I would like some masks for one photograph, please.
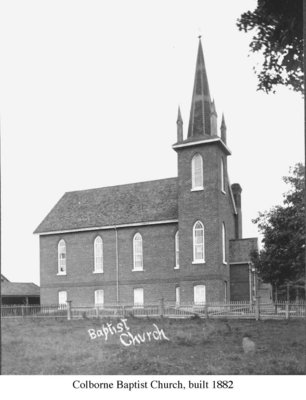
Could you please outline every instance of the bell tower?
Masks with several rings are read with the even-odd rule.
[[[199,40],[187,138],[183,138],[181,113],[179,109],[177,142],[172,147],[177,152],[178,160],[178,213],[180,264],[180,268],[177,272],[182,280],[186,282],[181,294],[182,298],[192,298],[192,292],[196,293],[199,287],[204,288],[206,301],[222,301],[229,298],[229,240],[235,238],[235,205],[228,178],[227,169],[227,158],[231,153],[225,142],[224,127],[225,123],[223,118],[222,137],[218,136],[217,123],[217,114],[215,103],[211,99],[201,40]]]

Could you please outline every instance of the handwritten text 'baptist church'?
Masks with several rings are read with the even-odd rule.
[[[88,333],[91,339],[95,339],[99,337],[104,337],[105,341],[107,341],[109,337],[115,335],[119,335],[119,339],[122,344],[127,347],[133,345],[144,343],[148,341],[155,340],[170,340],[164,333],[163,329],[159,329],[157,325],[153,323],[154,330],[147,332],[139,333],[135,335],[131,334],[130,328],[127,324],[127,319],[121,319],[121,322],[115,325],[111,323],[103,324],[101,329],[89,329]]]

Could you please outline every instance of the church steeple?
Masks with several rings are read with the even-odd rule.
[[[194,83],[190,115],[188,133],[188,138],[195,136],[204,135],[211,135],[211,102],[208,82],[201,40],[199,40],[198,50]]]
[[[221,126],[220,131],[221,129],[221,137],[222,141],[226,144],[226,134],[227,128],[225,122],[224,114],[222,114],[222,119]]]

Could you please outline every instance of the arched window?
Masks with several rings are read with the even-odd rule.
[[[175,237],[175,269],[178,269],[179,267],[179,231],[177,231]]]
[[[133,242],[133,256],[134,266],[133,270],[136,271],[144,270],[143,269],[143,251],[142,238],[139,232],[134,235]]]
[[[94,242],[94,272],[97,273],[102,273],[103,271],[103,242],[101,237],[99,236],[97,236]]]
[[[226,231],[224,221],[222,224],[222,259],[224,264],[226,264]]]
[[[65,275],[66,273],[66,245],[64,240],[62,238],[58,244],[58,274],[61,275]]]
[[[200,154],[196,154],[192,159],[192,190],[199,190],[203,189],[203,160],[201,155]]]
[[[224,162],[223,158],[221,158],[221,189],[225,194],[225,169]]]
[[[193,229],[193,262],[196,263],[201,263],[205,262],[204,240],[204,226],[201,221],[198,221],[194,224]]]

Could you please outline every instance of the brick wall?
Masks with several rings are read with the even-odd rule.
[[[189,147],[178,150],[178,199],[179,223],[117,229],[119,273],[119,301],[133,304],[133,288],[144,288],[144,303],[156,302],[162,298],[174,302],[176,286],[180,286],[181,302],[193,302],[194,285],[204,284],[206,288],[206,301],[225,301],[225,283],[227,287],[227,301],[230,297],[230,273],[229,269],[230,251],[229,241],[235,237],[234,213],[228,188],[227,172],[225,175],[225,194],[221,190],[221,157],[223,157],[226,171],[227,167],[226,157],[217,143]],[[58,291],[66,290],[74,305],[94,305],[94,290],[104,289],[104,302],[110,304],[117,301],[116,235],[115,228],[106,230],[40,236],[41,294],[41,303],[58,303]],[[193,264],[193,240],[192,236],[193,224],[200,219],[205,227],[205,264]],[[204,191],[191,191],[191,159],[197,151],[203,158],[204,180]],[[144,271],[133,271],[133,238],[136,232],[142,234]],[[103,250],[104,270],[103,274],[94,274],[94,240],[98,234],[103,238]],[[58,276],[58,241],[65,239],[67,252],[67,275]],[[180,268],[175,270],[175,235],[179,227]],[[222,259],[222,222],[226,225],[226,265]]]
[[[170,301],[175,301],[175,286],[181,286],[181,300],[185,302],[193,302],[193,286],[199,284],[206,284],[207,301],[217,301],[223,294],[220,273],[212,268],[207,272],[205,265],[182,265],[179,270],[175,269],[174,237],[177,230],[177,224],[168,224],[166,225],[142,227],[138,229],[132,228],[118,229],[119,293],[119,301],[133,304],[133,288],[143,287],[144,291],[144,299],[145,303],[156,302],[163,298]],[[62,235],[55,235],[41,236],[40,240],[41,254],[41,304],[53,304],[58,302],[58,291],[67,290],[68,298],[77,306],[94,304],[94,290],[103,289],[105,304],[116,304],[117,296],[116,271],[116,246],[114,229],[94,232],[69,233]],[[133,237],[136,232],[141,233],[143,241],[143,253],[144,271],[133,271]],[[104,272],[100,274],[94,274],[94,250],[93,245],[95,237],[99,234],[103,238],[104,263]],[[58,275],[57,245],[60,239],[64,239],[66,243],[67,261],[67,275]]]

